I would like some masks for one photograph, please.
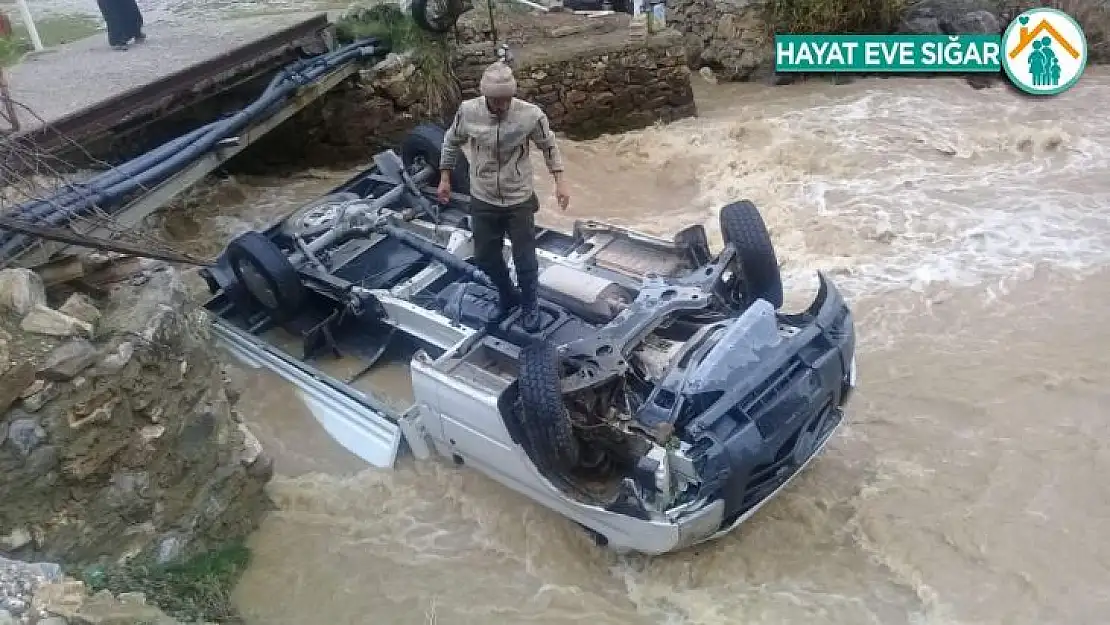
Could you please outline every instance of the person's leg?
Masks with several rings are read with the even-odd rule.
[[[481,270],[487,274],[498,292],[501,311],[505,315],[519,303],[519,297],[513,284],[504,257],[505,215],[492,211],[472,210],[470,220],[473,237],[475,262]]]
[[[129,29],[126,25],[126,20],[121,14],[119,0],[97,0],[98,7],[106,23],[109,42],[110,46],[117,49],[126,49],[126,44],[130,38]]]
[[[526,331],[535,332],[539,330],[540,320],[538,306],[538,261],[536,253],[535,232],[535,213],[538,209],[538,199],[534,195],[530,200],[513,208],[508,221],[507,228],[512,247],[513,258],[521,293],[522,313],[521,323]]]
[[[124,0],[129,18],[128,22],[131,26],[130,36],[138,43],[145,41],[146,36],[143,31],[144,21],[140,10],[137,4],[136,0]]]

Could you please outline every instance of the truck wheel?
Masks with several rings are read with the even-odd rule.
[[[419,160],[437,170],[439,165],[445,130],[433,124],[425,123],[417,126],[405,137],[401,144],[401,155],[404,166],[409,169]],[[467,195],[470,191],[469,164],[464,154],[460,154],[460,158],[451,175],[452,192]],[[430,182],[433,186],[437,184],[439,178],[433,178]]]
[[[535,451],[554,463],[560,469],[567,470],[575,468],[579,462],[580,449],[561,392],[558,354],[553,346],[545,342],[536,342],[523,348],[520,353],[519,391],[522,407],[522,426]]]
[[[236,278],[253,300],[276,319],[282,319],[294,314],[300,309],[305,297],[305,289],[296,270],[282,251],[264,235],[256,231],[249,231],[231,241],[227,250],[227,257]]]
[[[783,304],[783,289],[781,276],[773,244],[769,233],[757,207],[751,201],[743,200],[726,205],[721,209],[719,217],[720,226],[724,242],[731,245],[735,248],[743,276],[740,295],[743,300],[748,302],[763,298],[778,310]]]
[[[442,34],[452,31],[460,16],[473,8],[473,3],[468,0],[412,0],[410,9],[413,22],[421,29],[436,34]]]

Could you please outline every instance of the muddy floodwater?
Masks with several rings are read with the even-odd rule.
[[[279,506],[250,541],[256,557],[235,595],[251,624],[709,624],[1097,624],[1110,616],[1110,334],[1105,320],[1110,304],[1110,74],[1098,67],[1060,97],[1031,99],[1004,88],[976,91],[957,80],[887,79],[781,88],[698,85],[700,118],[590,142],[563,142],[573,202],[560,214],[544,179],[542,221],[565,228],[576,218],[602,218],[662,235],[694,222],[708,225],[717,243],[716,210],[727,201],[749,197],[763,209],[787,276],[789,308],[803,307],[813,295],[814,270],[828,271],[852,299],[860,334],[859,385],[844,429],[798,481],[736,533],[694,550],[663,557],[616,556],[593,547],[575,526],[474,472],[444,463],[402,461],[393,472],[368,469],[325,436],[289,389],[272,376],[245,371],[242,408],[278,463],[272,493]],[[199,248],[216,246],[240,229],[259,224],[339,182],[350,172],[315,172],[283,180],[242,179],[220,186],[217,200],[166,226]]]

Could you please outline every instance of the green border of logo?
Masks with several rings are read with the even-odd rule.
[[[1054,8],[1044,7],[1026,10],[1014,18],[1002,35],[1003,47],[1014,27],[1020,27],[1020,17],[1031,16],[1042,13],[1052,13],[1071,21],[1082,39],[1084,52],[1079,70],[1071,80],[1065,84],[1052,90],[1033,90],[1016,78],[1010,67],[1010,60],[1004,47],[1002,51],[1001,65],[1007,75],[1015,86],[1024,92],[1036,96],[1060,94],[1074,86],[1085,71],[1089,55],[1089,47],[1083,29],[1077,21],[1065,12]]]

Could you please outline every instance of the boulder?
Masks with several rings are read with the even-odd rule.
[[[101,316],[101,313],[89,297],[81,293],[73,293],[58,310],[62,313],[95,327]]]
[[[70,337],[80,335],[91,337],[93,333],[93,327],[88,323],[43,305],[40,305],[31,310],[23,319],[20,327],[24,332],[60,337]]]
[[[47,434],[37,418],[18,411],[14,411],[8,427],[7,444],[13,447],[24,457],[28,456],[46,439]]]
[[[48,381],[67,381],[73,379],[96,361],[99,356],[97,348],[91,343],[84,339],[76,339],[60,346],[50,353],[40,371],[41,376]]]
[[[6,313],[18,318],[23,317],[37,307],[46,305],[45,287],[40,277],[31,270],[18,268],[0,270],[0,313]]]
[[[8,410],[20,396],[35,380],[35,373],[34,366],[28,362],[22,362],[0,375],[0,414]]]
[[[903,14],[899,32],[907,34],[963,34],[968,33],[1001,34],[1002,28],[998,3],[988,0],[916,0],[909,4]]]

